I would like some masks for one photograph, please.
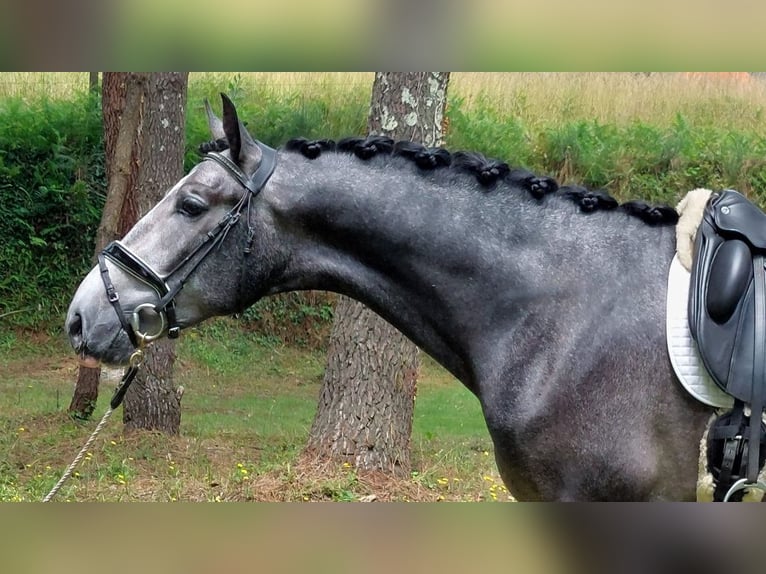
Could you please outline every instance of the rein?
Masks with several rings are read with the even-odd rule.
[[[274,172],[277,156],[276,150],[256,141],[262,154],[260,164],[250,178],[229,158],[219,153],[210,152],[202,159],[216,162],[224,168],[246,191],[235,206],[207,233],[205,239],[163,278],[149,265],[118,241],[113,241],[98,254],[98,265],[107,296],[135,350],[129,359],[128,366],[110,401],[110,407],[65,472],[42,502],[49,502],[64,484],[103,428],[114,410],[120,406],[130,385],[136,376],[143,362],[145,345],[161,337],[167,331],[168,338],[178,338],[180,331],[175,312],[175,299],[191,275],[212,251],[224,241],[230,230],[241,218],[241,212],[247,208],[248,240],[243,252],[247,255],[251,251],[254,234],[250,221],[251,199],[259,194]],[[159,303],[141,303],[134,308],[128,321],[119,301],[119,295],[111,280],[106,263],[106,258],[141,282],[153,289],[159,297]],[[140,332],[140,313],[147,309],[160,317],[161,323],[159,330],[154,333]],[[169,279],[201,253],[198,258],[181,276],[172,288],[168,284]]]

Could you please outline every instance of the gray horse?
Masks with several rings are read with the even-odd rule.
[[[680,389],[666,354],[664,331],[666,280],[674,248],[674,213],[633,202],[619,206],[610,196],[574,187],[558,187],[556,182],[470,153],[454,153],[379,138],[351,139],[338,142],[294,140],[276,154],[249,135],[225,95],[223,121],[208,111],[209,125],[219,147],[177,184],[83,280],[69,308],[65,326],[76,352],[111,363],[125,363],[134,349],[131,341],[145,333],[192,326],[207,318],[243,310],[264,296],[292,290],[321,289],[342,293],[363,302],[393,324],[450,371],[478,397],[494,444],[497,466],[509,490],[520,500],[694,500],[700,440],[711,412]],[[109,301],[105,284],[119,295],[119,303]]]

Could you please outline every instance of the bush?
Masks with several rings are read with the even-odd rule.
[[[224,89],[217,83],[211,80],[204,80],[190,85],[189,90],[186,128],[187,132],[187,152],[184,166],[189,170],[199,159],[196,151],[199,144],[210,139],[203,103],[208,98],[216,114],[220,116],[220,92],[224,90],[236,103],[239,117],[246,125],[252,136],[272,147],[281,146],[293,137],[322,138],[338,139],[350,135],[357,135],[365,132],[369,105],[369,93],[358,89],[333,99],[331,87],[326,95],[279,92],[273,85],[250,82],[244,88],[241,76],[237,75]]]
[[[446,138],[448,147],[476,151],[506,161],[511,165],[554,176],[562,183],[578,183],[594,189],[605,189],[622,200],[637,199],[673,205],[688,191],[696,187],[709,187],[715,189],[730,187],[751,195],[766,206],[766,138],[756,131],[734,131],[722,126],[698,125],[690,126],[679,113],[672,124],[666,126],[637,121],[623,125],[601,123],[595,120],[550,118],[537,132],[522,124],[512,111],[502,115],[489,98],[479,98],[467,108],[460,98],[452,98],[447,111],[449,130]]]
[[[70,101],[40,99],[31,103],[14,98],[0,102],[0,314],[15,313],[5,317],[16,325],[39,326],[52,317],[61,315],[78,279],[89,266],[93,248],[92,243],[99,222],[105,189],[100,109],[96,99],[82,96]]]

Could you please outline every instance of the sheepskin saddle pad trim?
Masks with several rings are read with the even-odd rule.
[[[685,269],[676,254],[672,260],[668,277],[666,308],[666,336],[669,358],[679,381],[689,394],[702,403],[717,408],[733,408],[734,399],[720,389],[713,380],[702,362],[697,345],[692,337],[688,324],[688,302],[690,278],[690,272]]]

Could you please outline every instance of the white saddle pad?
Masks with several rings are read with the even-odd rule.
[[[671,263],[668,280],[666,326],[666,337],[670,359],[679,381],[690,394],[702,403],[718,408],[732,408],[734,399],[723,392],[710,377],[701,360],[697,345],[691,335],[688,325],[688,297],[690,274],[681,264],[676,254]]]

